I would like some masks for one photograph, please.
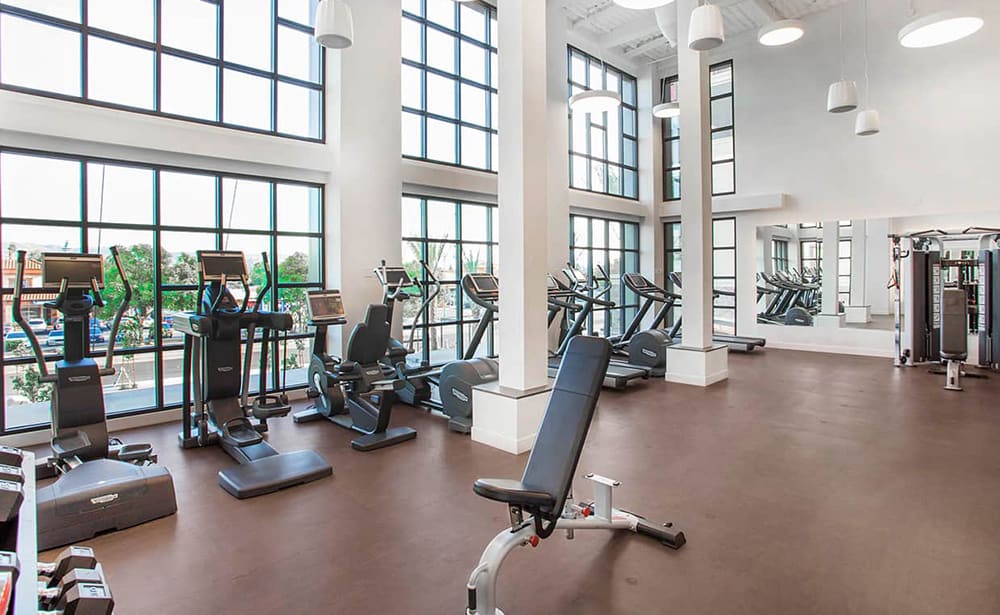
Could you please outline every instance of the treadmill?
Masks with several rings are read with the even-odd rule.
[[[595,306],[614,308],[616,303],[582,293],[570,286],[559,281],[555,276],[547,274],[547,283],[549,310],[549,325],[562,313],[570,323],[561,338],[559,346],[555,353],[550,354],[548,369],[550,377],[556,378],[562,358],[566,351],[572,338],[582,333],[586,323]],[[612,360],[607,367],[603,381],[603,387],[618,390],[624,390],[630,382],[639,379],[648,379],[652,373],[649,368],[641,367],[619,360]]]
[[[726,344],[730,350],[748,353],[753,351],[766,345],[766,340],[763,338],[729,335],[714,333],[713,340],[719,343]],[[669,274],[670,279],[678,289],[682,288],[682,276],[680,272],[673,272]],[[731,291],[725,291],[713,289],[713,299],[722,296],[735,297],[735,292]],[[677,319],[672,330],[675,331],[674,340],[679,343],[680,339],[676,336],[680,334],[681,318]]]

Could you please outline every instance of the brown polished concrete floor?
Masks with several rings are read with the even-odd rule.
[[[557,534],[537,547],[514,551],[500,579],[500,605],[509,614],[817,614],[1000,614],[1000,414],[995,396],[1000,380],[967,380],[965,393],[945,393],[942,378],[917,369],[896,370],[888,360],[768,350],[751,356],[730,355],[731,380],[705,390],[650,380],[625,393],[605,392],[579,468],[622,480],[617,505],[657,520],[670,520],[686,531],[689,544],[676,553],[638,535],[580,532],[572,543]],[[463,614],[467,578],[486,543],[506,524],[506,507],[474,496],[470,483],[479,476],[516,477],[526,461],[479,445],[448,431],[441,419],[398,405],[393,422],[418,428],[417,440],[369,454],[350,449],[350,433],[328,422],[294,425],[290,419],[274,421],[270,440],[280,451],[314,447],[334,465],[335,477],[252,500],[237,501],[217,486],[216,471],[233,463],[220,448],[182,451],[176,445],[174,424],[124,434],[129,441],[151,440],[177,484],[178,515],[89,541],[103,561],[121,614],[191,615],[216,613]]]

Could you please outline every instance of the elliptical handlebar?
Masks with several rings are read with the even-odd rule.
[[[259,291],[255,300],[253,311],[255,313],[259,312],[265,296],[271,290],[273,283],[272,274],[267,252],[262,251],[261,254],[265,278],[265,282]],[[249,287],[244,278],[244,286],[246,290],[243,307],[240,311],[242,314],[246,309],[246,305],[249,294]]]
[[[24,282],[24,275],[26,264],[26,250],[18,250],[16,258],[16,275],[12,300],[12,314],[15,321],[22,329],[26,335],[39,368],[40,377],[42,382],[52,382],[55,378],[50,376],[38,338],[24,317],[21,306]],[[68,280],[64,280],[64,287],[68,284]]]
[[[133,294],[133,290],[120,257],[118,246],[110,246],[110,252],[123,285],[123,297],[121,303],[116,311],[112,326],[109,332],[109,337],[104,369],[100,371],[102,375],[110,375],[114,373],[113,360],[116,340],[120,324],[129,305]],[[92,283],[95,305],[103,306],[104,302],[96,288],[96,280]]]
[[[422,258],[419,262],[428,281],[422,285],[420,281],[416,280],[418,288],[425,289],[424,292],[425,297],[418,309],[410,325],[410,332],[406,348],[409,352],[413,352],[414,347],[415,333],[418,325],[422,317],[426,318],[425,314],[432,303],[440,293],[441,289],[441,285],[429,266]],[[403,294],[404,300],[412,297],[401,286],[391,297],[387,288],[387,297],[396,300],[396,295]]]

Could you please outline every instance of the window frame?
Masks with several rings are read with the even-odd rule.
[[[789,247],[789,241],[786,239],[772,239],[772,272],[777,272],[781,271],[786,272],[790,270]]]
[[[569,228],[570,232],[569,243],[569,264],[577,268],[576,251],[587,251],[587,266],[583,273],[591,277],[594,271],[594,251],[604,252],[605,256],[604,262],[599,263],[610,277],[611,273],[611,252],[619,253],[622,273],[638,273],[640,266],[641,229],[639,223],[634,221],[580,214],[571,214]],[[640,298],[618,280],[618,297],[608,295],[607,299],[616,303],[615,307],[594,306],[586,324],[587,330],[594,330],[594,315],[598,312],[604,312],[603,334],[606,338],[612,335],[621,335],[640,307]],[[622,223],[621,243],[619,248],[609,246],[610,234],[608,223]],[[587,228],[586,245],[577,245],[574,229],[577,220],[586,220]],[[594,221],[604,223],[604,247],[594,247]],[[619,311],[620,327],[615,331],[611,331],[612,310]],[[630,227],[635,231],[635,248],[628,248],[626,236]],[[635,271],[626,271],[627,255],[633,255],[636,264]],[[615,284],[615,280],[610,280],[613,289]]]
[[[733,335],[738,335],[739,261],[737,253],[738,239],[738,227],[735,216],[719,216],[712,219],[713,227],[712,254],[713,270],[712,274],[713,284],[713,290],[718,287],[717,282],[721,280],[726,281],[732,281],[733,289],[735,294],[732,298],[732,305],[719,305],[720,297],[715,297],[712,302],[713,316],[713,330],[714,334]],[[682,289],[677,288],[671,280],[669,274],[673,272],[673,255],[682,253],[682,245],[674,245],[672,228],[675,224],[680,229],[682,222],[678,219],[663,221],[664,245],[664,262],[663,287],[672,293],[682,294]],[[715,257],[719,251],[731,251],[733,255],[733,276],[717,276],[714,269]],[[714,227],[717,222],[731,222],[733,226],[733,244],[717,245]],[[732,332],[720,331],[717,326],[717,321],[715,314],[717,310],[732,311]],[[674,309],[670,314],[666,324],[672,325],[676,320],[678,310]],[[683,301],[681,301],[680,315],[683,316]],[[683,264],[680,271],[683,275]]]
[[[272,70],[265,70],[224,60],[223,43],[224,17],[226,0],[201,0],[217,7],[216,38],[216,57],[205,56],[195,52],[167,46],[162,43],[162,1],[154,0],[154,41],[143,40],[119,33],[90,26],[87,22],[88,0],[81,0],[81,19],[80,23],[6,4],[0,0],[0,15],[7,15],[80,34],[81,56],[81,95],[77,96],[3,83],[0,73],[0,90],[18,92],[103,108],[126,111],[154,117],[159,117],[308,142],[325,143],[327,138],[326,100],[327,102],[326,49],[320,46],[318,55],[320,80],[314,82],[280,74],[278,70],[278,27],[285,27],[312,35],[313,27],[278,16],[278,0],[270,0],[272,9],[271,35],[272,39],[271,60]],[[91,36],[153,53],[153,110],[89,98],[88,40]],[[216,73],[216,120],[209,120],[162,111],[162,60],[165,55],[214,67]],[[224,74],[227,69],[246,75],[268,79],[272,104],[270,118],[272,129],[264,129],[229,123],[223,120],[224,96]],[[280,83],[301,87],[319,93],[319,136],[312,137],[280,132],[278,128],[279,110],[278,87]]]
[[[325,289],[328,274],[325,256],[325,184],[274,177],[187,168],[179,166],[29,149],[17,147],[0,146],[0,154],[13,154],[79,163],[81,178],[79,217],[73,220],[39,219],[4,216],[0,203],[0,233],[8,223],[44,227],[69,227],[79,230],[81,251],[86,252],[91,249],[89,236],[92,230],[127,231],[151,234],[153,255],[162,251],[162,234],[171,232],[208,233],[214,235],[214,243],[202,249],[222,249],[225,236],[254,236],[267,238],[269,258],[273,276],[273,287],[269,294],[269,309],[277,311],[282,289]],[[147,223],[93,222],[88,215],[87,164],[105,165],[146,170],[152,172],[152,221]],[[215,177],[215,224],[207,227],[168,225],[161,224],[161,191],[160,176],[162,172]],[[268,230],[253,230],[229,227],[224,219],[223,184],[225,179],[244,180],[269,183],[269,210],[271,219]],[[183,349],[183,337],[164,338],[162,326],[157,326],[152,344],[130,348],[116,348],[114,355],[120,359],[124,356],[154,354],[153,405],[108,414],[108,418],[120,418],[179,408],[181,403],[167,402],[164,365],[165,354]],[[278,231],[278,185],[302,186],[317,189],[320,206],[317,232]],[[302,237],[320,240],[318,280],[310,282],[279,282],[278,240],[283,237]],[[4,376],[0,381],[0,436],[49,429],[50,422],[7,428],[6,368],[20,365],[36,365],[33,355],[10,357],[3,353],[0,364]],[[162,298],[164,293],[182,291],[195,292],[199,290],[196,284],[174,284],[164,281],[162,259],[157,258],[154,263],[153,293],[156,298],[149,316],[162,324],[165,314]],[[275,369],[279,358],[272,354],[269,368],[270,382],[273,389],[281,373]],[[288,341],[312,339],[313,333],[307,332],[289,332]],[[0,290],[0,305],[6,306],[14,288],[3,286]],[[45,355],[47,363],[62,358],[62,351]],[[308,383],[288,385],[287,390],[306,389]],[[0,309],[0,322],[7,324],[7,309]],[[105,351],[96,351],[89,356],[104,357]],[[252,378],[252,385],[256,387],[256,378]]]

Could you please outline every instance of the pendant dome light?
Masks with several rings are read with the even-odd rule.
[[[863,0],[862,4],[864,13],[864,60],[865,74],[864,109],[858,113],[855,123],[855,134],[859,136],[871,136],[880,133],[880,116],[878,111],[870,108],[871,90],[870,81],[868,39],[868,0]]]
[[[849,80],[844,77],[845,73],[844,58],[845,52],[843,38],[843,5],[841,5],[840,14],[840,69],[841,79],[829,86],[827,104],[827,110],[832,113],[840,113],[849,112],[857,109],[858,101],[857,85],[853,80]]]
[[[607,74],[602,52],[601,67],[601,89],[585,90],[571,96],[569,100],[569,107],[575,112],[596,114],[606,112],[612,112],[618,109],[621,103],[621,96],[617,91],[606,89]]]
[[[655,9],[672,3],[676,0],[613,0],[614,3],[624,8],[640,10],[645,9]]]
[[[707,51],[721,46],[725,41],[724,23],[721,11],[718,6],[706,2],[693,10],[690,17],[688,48],[697,51]]]
[[[786,19],[774,21],[762,27],[758,33],[758,39],[759,43],[765,46],[783,46],[797,41],[803,37],[805,33],[805,27],[804,22],[794,19]]]
[[[352,46],[354,37],[353,19],[350,7],[342,0],[320,0],[317,6],[314,31],[314,37],[319,45],[332,49],[344,49]]]
[[[985,22],[981,17],[973,14],[951,10],[947,10],[930,14],[918,15],[911,0],[911,20],[901,28],[898,34],[898,40],[903,47],[912,48],[924,48],[942,45],[957,41],[972,35],[981,29]]]
[[[680,107],[678,101],[670,101],[670,85],[664,80],[661,87],[660,103],[654,106],[652,110],[652,115],[657,118],[664,119],[674,118],[680,116]]]

